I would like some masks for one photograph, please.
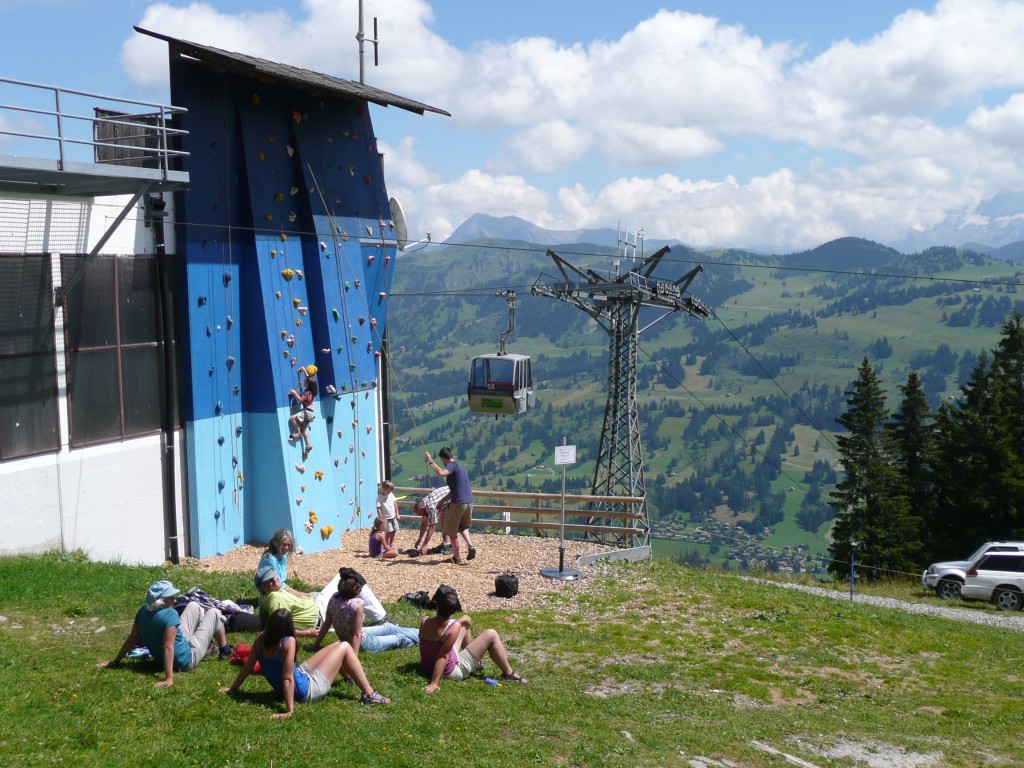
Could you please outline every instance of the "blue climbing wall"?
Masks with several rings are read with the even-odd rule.
[[[184,58],[171,58],[171,101],[188,109],[182,120],[191,190],[178,196],[177,244],[183,271],[182,325],[191,555],[203,558],[252,540],[265,541],[278,527],[290,527],[306,552],[339,546],[341,531],[366,525],[373,519],[382,440],[378,382],[381,347],[396,246],[382,167],[366,102],[216,71]],[[298,367],[318,366],[317,417],[308,430],[313,449],[303,460],[301,441],[289,443],[290,389],[299,387]]]

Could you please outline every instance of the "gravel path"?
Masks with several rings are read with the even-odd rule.
[[[894,609],[912,613],[925,614],[955,620],[1009,629],[1015,631],[1024,632],[1024,615],[973,609],[959,608],[954,606],[934,605],[907,601],[884,597],[859,594],[854,593],[853,603]],[[770,580],[754,580],[784,588],[796,590],[827,597],[849,601],[849,593],[835,590]]]

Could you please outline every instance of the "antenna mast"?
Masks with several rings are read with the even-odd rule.
[[[358,9],[358,30],[356,36],[359,46],[359,80],[360,84],[365,84],[364,61],[364,43],[366,39],[364,32],[364,15],[363,0],[359,0]],[[374,47],[374,66],[379,66],[378,52],[379,40],[378,40],[377,17],[373,18],[373,37],[370,41]]]

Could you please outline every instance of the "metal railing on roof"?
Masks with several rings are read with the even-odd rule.
[[[187,131],[171,127],[170,123],[175,115],[187,112],[184,108],[99,94],[0,77],[0,93],[13,94],[21,103],[0,103],[0,136],[14,139],[0,139],[0,154],[9,154],[51,157],[55,154],[59,169],[64,171],[66,162],[75,160],[100,164],[130,165],[159,169],[166,180],[169,171],[174,170],[174,161],[189,154],[174,147],[175,138],[186,135]],[[40,146],[50,149],[41,153],[32,150]],[[92,114],[81,113],[91,107],[85,101],[91,100]]]

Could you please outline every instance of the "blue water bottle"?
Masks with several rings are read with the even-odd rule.
[[[490,677],[485,678],[485,684],[496,687],[500,685],[499,681]]]

